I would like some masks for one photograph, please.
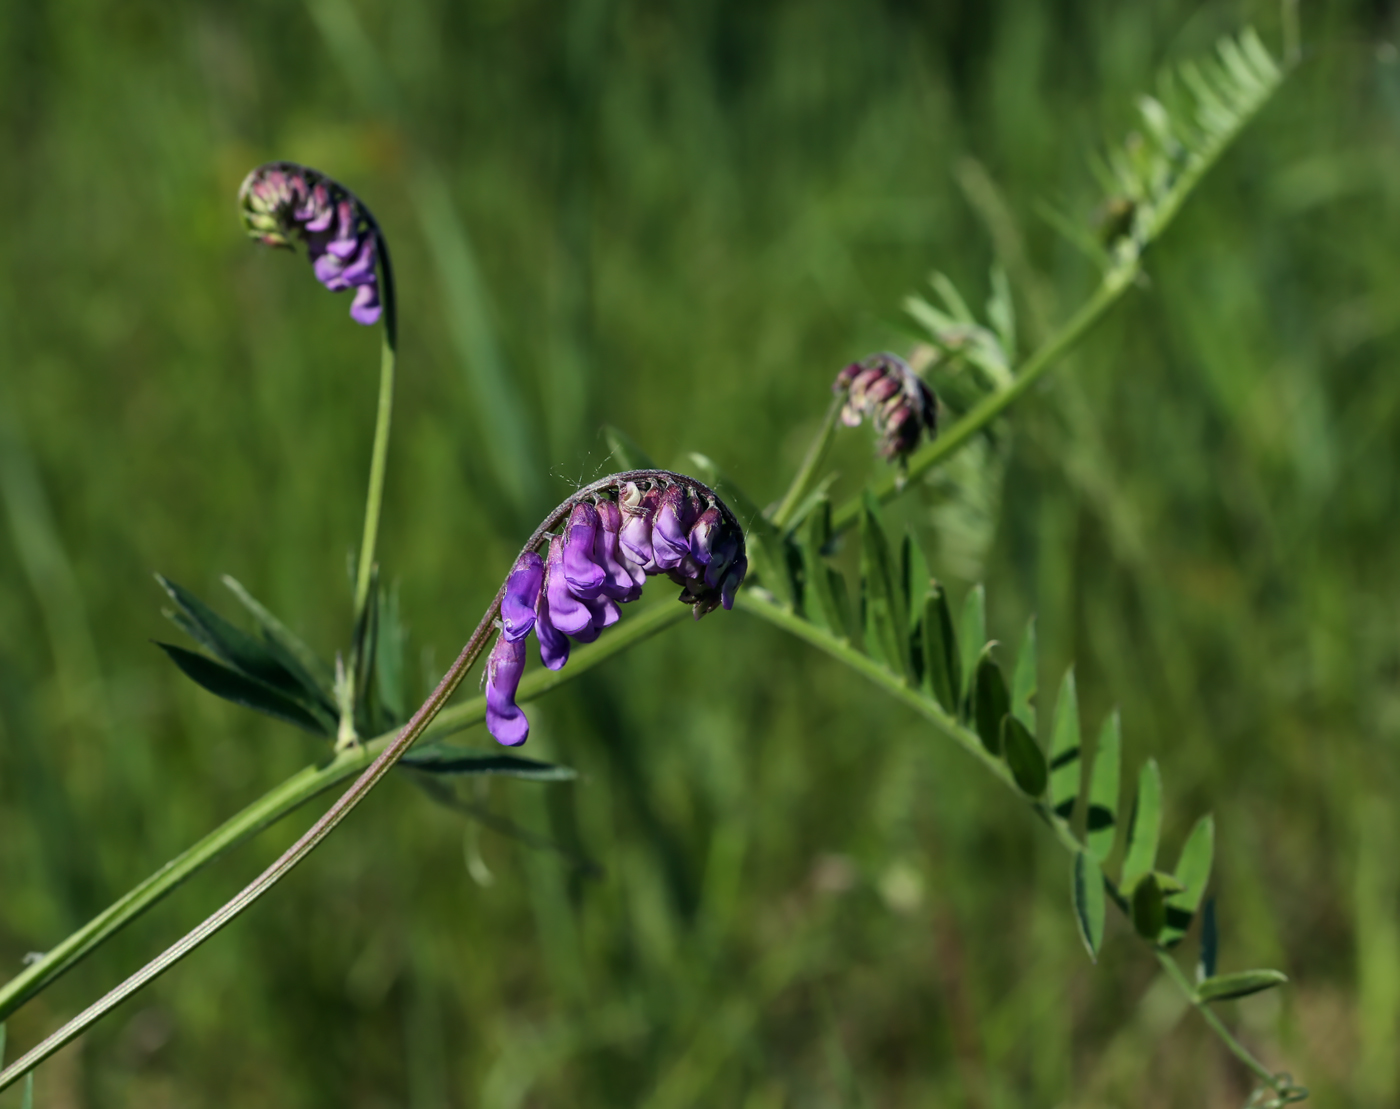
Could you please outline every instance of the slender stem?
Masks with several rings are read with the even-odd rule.
[[[1200,1001],[1192,985],[1170,954],[1160,948],[1154,948],[1154,953],[1167,975],[1180,989],[1190,1003],[1201,1015],[1230,1051],[1253,1072],[1271,1087],[1276,1087],[1277,1081],[1276,1076],[1239,1042],[1207,1004]]]
[[[474,664],[492,634],[505,592],[504,581],[474,632],[443,679],[401,731],[315,824],[256,879],[173,945],[45,1039],[0,1074],[1,1091],[71,1041],[138,990],[184,958],[254,904],[294,868],[360,803],[439,713]],[[629,481],[663,480],[686,483],[713,497],[712,491],[695,479],[665,470],[640,470],[611,475],[577,491],[553,510],[525,544],[521,554],[538,548],[552,528],[560,524],[580,501]],[[714,501],[736,531],[740,527],[728,508],[717,497]]]
[[[910,456],[903,477],[906,482],[937,465],[963,446],[1011,405],[1088,332],[1120,298],[1140,271],[1140,262],[1134,258],[1107,273],[1094,293],[1077,312],[1024,362],[1021,370],[1008,386],[986,397],[969,411],[946,432]],[[896,472],[891,469],[872,483],[871,490],[881,503],[891,500],[904,486]],[[841,531],[853,525],[859,517],[861,497],[857,495],[833,513],[832,526],[834,531]]]
[[[368,597],[376,549],[391,426],[395,386],[397,333],[396,302],[391,261],[385,239],[376,229],[375,233],[383,278],[384,327],[382,334],[380,381],[375,432],[372,450],[362,541],[358,563],[354,603],[354,619],[357,627],[362,617]]]
[[[812,477],[823,463],[833,438],[838,414],[843,404],[843,398],[837,396],[830,405],[819,430],[809,446],[801,466],[779,506],[772,516],[772,522],[777,529],[782,530],[798,507],[811,482]]]

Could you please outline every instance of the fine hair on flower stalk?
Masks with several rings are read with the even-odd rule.
[[[431,694],[395,738],[306,833],[255,880],[176,943],[0,1073],[0,1091],[12,1084],[224,927],[266,893],[315,848],[381,780],[446,705],[499,626],[500,633],[486,669],[488,727],[500,742],[517,746],[528,737],[528,723],[515,701],[529,631],[537,633],[544,665],[558,670],[568,659],[569,637],[587,643],[619,618],[618,605],[636,599],[647,576],[664,575],[683,588],[678,600],[692,606],[696,620],[719,607],[729,609],[748,569],[744,532],[732,511],[710,488],[689,476],[650,468],[611,475],[580,489],[558,506],[531,536],[463,650]]]

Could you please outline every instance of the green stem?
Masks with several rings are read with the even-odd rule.
[[[812,477],[824,461],[834,435],[837,417],[844,402],[842,397],[836,397],[829,406],[820,429],[809,446],[801,466],[779,506],[772,516],[772,523],[781,532],[799,505],[810,484]]]
[[[881,503],[891,500],[904,487],[904,483],[937,465],[963,446],[1018,399],[1089,331],[1118,300],[1140,272],[1140,261],[1135,257],[1108,272],[1094,293],[1079,310],[1025,361],[1020,371],[1008,386],[984,398],[943,434],[910,456],[902,483],[899,475],[891,469],[872,483],[871,490]],[[834,512],[831,526],[835,532],[853,526],[860,515],[861,497],[857,495]]]
[[[377,247],[381,264],[384,325],[382,336],[380,378],[375,434],[373,443],[361,548],[358,562],[354,604],[354,626],[359,626],[368,597],[374,562],[381,511],[395,388],[397,334],[396,301],[391,261],[385,238],[376,230]]]
[[[1207,1004],[1200,1001],[1190,982],[1170,954],[1160,948],[1154,948],[1154,953],[1167,975],[1180,989],[1186,998],[1216,1033],[1228,1049],[1256,1075],[1272,1088],[1277,1088],[1277,1077],[1250,1053],[1233,1035]]]
[[[31,999],[108,939],[210,863],[326,790],[364,769],[392,742],[392,732],[338,752],[329,763],[305,767],[176,857],[0,988],[0,1022]],[[534,670],[523,678],[516,700],[526,703],[577,677],[629,647],[683,620],[690,610],[675,604],[653,604],[617,626],[608,636],[572,652],[567,671]],[[423,731],[423,739],[436,739],[482,722],[485,714],[485,697],[479,696],[444,710]]]

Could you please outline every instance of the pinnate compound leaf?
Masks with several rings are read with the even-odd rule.
[[[1076,686],[1072,667],[1065,674],[1056,704],[1050,751],[1050,802],[1054,815],[1068,822],[1073,816],[1081,785],[1081,738]]]
[[[1131,916],[1135,929],[1142,937],[1151,941],[1155,941],[1163,929],[1165,922],[1165,905],[1163,891],[1154,874],[1144,874],[1132,889],[1131,900]]]
[[[1133,811],[1129,826],[1127,851],[1124,858],[1120,886],[1125,890],[1134,888],[1142,877],[1154,869],[1161,828],[1161,777],[1155,759],[1149,759],[1141,769]]]
[[[1036,732],[1037,726],[1035,703],[1038,681],[1038,664],[1035,617],[1031,617],[1020,647],[1013,675],[1011,695],[1011,712],[1033,736]]]
[[[1018,787],[1031,798],[1038,798],[1044,793],[1048,777],[1047,764],[1035,738],[1022,722],[1015,715],[1007,715],[1002,719],[1003,743],[1006,760]]]
[[[1073,858],[1071,876],[1073,905],[1080,935],[1092,961],[1096,962],[1103,939],[1106,913],[1103,875],[1098,862],[1085,851],[1078,851]]]
[[[908,677],[909,672],[907,621],[902,588],[898,584],[886,534],[884,530],[876,500],[867,492],[865,496],[860,519],[860,563],[862,598],[862,620],[867,655],[897,674]]]
[[[334,732],[328,725],[297,702],[276,689],[199,654],[173,645],[157,642],[157,646],[164,650],[181,671],[206,690],[226,700],[261,712],[297,726],[315,735],[328,736]]]
[[[1163,937],[1163,943],[1174,944],[1182,939],[1203,898],[1212,867],[1214,846],[1214,818],[1208,814],[1197,822],[1182,849],[1174,875],[1181,888],[1166,899],[1167,927]]]
[[[1115,710],[1105,721],[1100,733],[1091,776],[1086,825],[1086,841],[1089,852],[1100,863],[1107,859],[1112,850],[1116,836],[1118,801],[1120,785],[1121,738],[1119,714]]]
[[[951,717],[958,715],[962,687],[961,662],[946,593],[942,586],[935,582],[924,603],[921,626],[922,638],[922,652],[925,662],[924,687]]]
[[[537,781],[567,781],[577,778],[576,772],[571,768],[519,756],[478,750],[444,742],[434,742],[411,748],[400,760],[401,764],[414,770],[439,775],[461,776],[468,775],[498,775]]]
[[[969,696],[978,661],[986,642],[985,591],[983,585],[977,584],[970,590],[965,598],[959,624],[960,662],[965,685],[959,695],[965,699]]]
[[[1205,1003],[1240,998],[1287,983],[1289,978],[1281,972],[1271,969],[1257,969],[1210,977],[1197,984],[1196,995],[1198,1000]]]
[[[631,470],[654,469],[658,468],[656,463],[636,442],[620,429],[610,424],[603,427],[603,433],[610,452],[619,469],[624,471]]]
[[[230,575],[224,575],[221,580],[259,625],[265,637],[282,647],[300,667],[309,683],[319,689],[330,703],[334,704],[334,677],[330,666],[311,648],[250,594],[246,588]]]
[[[999,667],[991,655],[995,643],[988,643],[975,664],[972,697],[972,718],[977,732],[987,750],[994,755],[1000,755],[1002,748],[1002,721],[1008,715],[1010,704],[1006,683]]]
[[[334,704],[290,654],[274,640],[257,638],[225,620],[187,590],[157,573],[156,579],[175,603],[178,611],[172,616],[172,620],[228,667],[257,682],[276,690],[313,714],[319,710],[334,716]]]

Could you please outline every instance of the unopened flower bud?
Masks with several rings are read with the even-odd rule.
[[[846,397],[840,416],[846,426],[857,426],[868,417],[876,429],[878,452],[887,460],[902,460],[916,448],[925,432],[931,438],[937,434],[938,403],[935,394],[904,360],[884,352],[844,367],[833,384],[833,391]]]

